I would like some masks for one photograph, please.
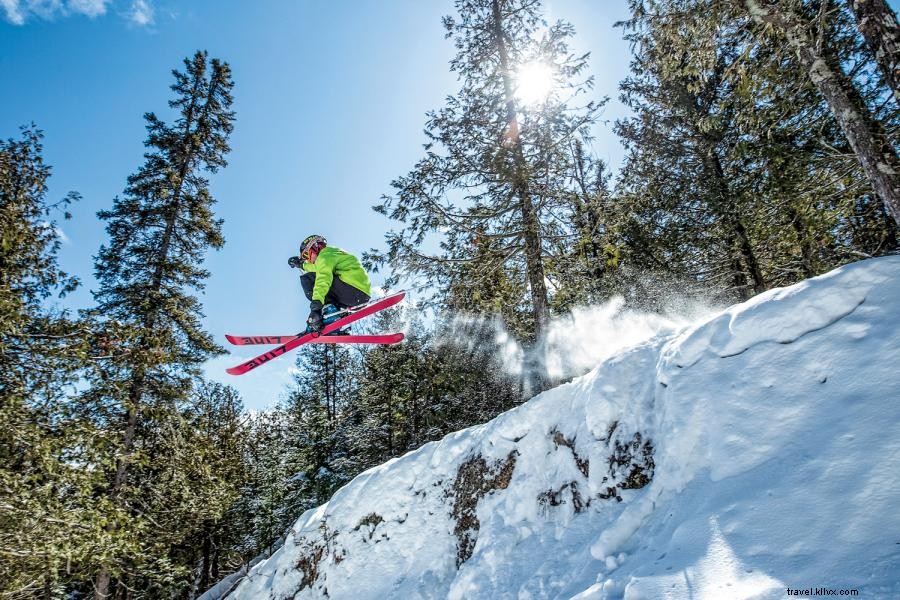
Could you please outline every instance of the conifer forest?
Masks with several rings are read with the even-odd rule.
[[[227,354],[223,333],[204,324],[209,255],[227,245],[214,186],[240,144],[241,116],[234,98],[251,95],[226,55],[200,49],[169,66],[167,106],[148,102],[134,111],[144,115],[143,160],[117,176],[121,189],[96,216],[106,232],[92,250],[94,281],[87,284],[61,267],[61,228],[82,209],[78,189],[60,197],[47,193],[54,172],[43,146],[51,132],[35,121],[0,136],[0,316],[0,599],[192,599],[277,547],[296,519],[362,472],[456,431],[485,422],[574,375],[548,368],[545,343],[553,320],[574,309],[620,298],[624,306],[651,312],[664,310],[665,289],[725,306],[859,260],[897,253],[900,242],[900,25],[888,0],[626,0],[629,16],[610,33],[626,39],[632,55],[612,57],[572,49],[591,46],[561,14],[550,18],[540,0],[456,0],[442,25],[453,59],[434,68],[452,73],[456,90],[425,114],[412,115],[421,131],[416,160],[403,172],[385,173],[383,195],[371,198],[371,213],[389,224],[378,247],[353,249],[383,291],[405,289],[416,299],[369,319],[372,331],[406,331],[404,342],[389,346],[310,344],[277,360],[293,363],[292,381],[265,411],[247,410],[237,389],[205,376],[204,363]],[[628,73],[615,90],[597,90],[589,69],[607,61],[628,61]],[[617,173],[591,148],[600,128],[616,136],[626,152]],[[538,68],[553,85],[527,99],[518,93],[523,65]],[[610,96],[618,96],[630,115],[612,120],[604,112]],[[91,301],[75,308],[59,300],[88,286]],[[519,349],[519,369],[505,368],[510,341]]]

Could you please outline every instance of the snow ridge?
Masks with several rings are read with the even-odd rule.
[[[523,598],[783,598],[789,589],[825,588],[858,590],[861,598],[900,597],[900,481],[900,326],[900,256],[860,262],[787,288],[770,291],[677,332],[665,331],[604,361],[590,373],[544,393],[488,423],[453,434],[358,476],[323,506],[303,514],[280,551],[253,569],[231,598]]]

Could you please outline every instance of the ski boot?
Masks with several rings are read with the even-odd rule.
[[[326,326],[345,316],[344,310],[337,306],[332,304],[328,304],[322,308],[323,322],[323,326]],[[349,327],[343,328],[325,335],[333,336],[338,335],[347,335],[351,332]]]
[[[326,304],[322,309],[323,322],[322,327],[324,327],[335,321],[341,315],[334,315],[341,309],[331,304]],[[305,335],[313,332],[312,328],[307,324],[305,330],[297,335]]]
[[[322,307],[323,324],[327,325],[333,322],[339,317],[334,314],[340,312],[340,308],[333,304],[329,304]]]

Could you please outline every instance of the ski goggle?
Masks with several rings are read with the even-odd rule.
[[[308,262],[311,260],[311,256],[313,249],[317,247],[316,240],[313,240],[306,244],[301,251],[300,256],[304,261]]]
[[[313,253],[319,252],[327,244],[324,237],[316,235],[311,235],[304,239],[303,243],[301,245],[300,257],[305,261],[309,262]]]

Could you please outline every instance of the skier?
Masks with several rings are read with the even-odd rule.
[[[300,268],[305,272],[300,278],[305,295],[310,301],[310,313],[307,321],[308,331],[321,331],[324,326],[327,315],[342,309],[366,303],[370,300],[371,286],[368,276],[356,257],[336,247],[328,246],[325,238],[318,235],[309,235],[301,244],[299,256],[292,256],[287,260],[290,268]]]

